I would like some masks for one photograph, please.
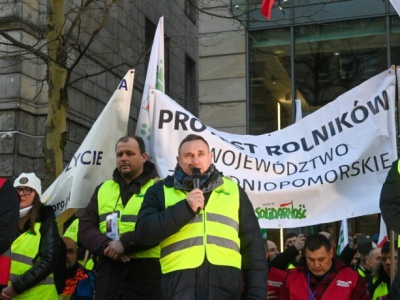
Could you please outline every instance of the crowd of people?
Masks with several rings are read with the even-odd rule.
[[[397,258],[397,252],[392,255],[389,241],[379,248],[370,238],[360,234],[354,235],[347,246],[337,255],[335,238],[328,231],[307,235],[290,232],[285,235],[282,251],[271,239],[264,240],[252,205],[245,191],[228,177],[224,176],[215,166],[208,142],[200,135],[190,134],[179,143],[174,173],[160,180],[155,166],[147,157],[144,141],[139,136],[123,136],[117,142],[115,148],[116,167],[110,179],[96,186],[88,204],[61,235],[52,208],[43,204],[41,200],[42,183],[35,173],[22,173],[12,182],[0,178],[0,299],[86,300],[177,299],[264,299],[272,300],[335,299],[368,300],[399,299],[399,276],[391,283],[391,270],[397,272],[397,264],[391,265],[391,257]],[[400,232],[400,163],[395,162],[382,188],[381,203],[382,215],[390,228]]]

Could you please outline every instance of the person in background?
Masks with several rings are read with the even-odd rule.
[[[19,197],[15,189],[9,181],[3,178],[0,178],[0,271],[0,290],[8,284],[10,272],[9,272],[11,264],[10,251],[10,247],[17,235],[18,229],[18,225]]]
[[[306,237],[302,234],[293,238],[294,237],[289,238],[294,242],[288,242],[286,241],[288,245],[285,250],[274,258],[274,260],[270,261],[270,266],[281,270],[285,270],[289,269],[294,268],[298,265],[301,258],[301,252],[304,248]]]
[[[367,282],[370,294],[373,300],[377,300],[386,299],[385,297],[388,295],[390,287],[390,242],[385,242],[382,247],[380,255],[380,262],[378,268],[373,270],[369,279]]]
[[[279,250],[277,246],[273,241],[269,240],[267,240],[266,243],[266,256],[268,261],[272,261],[274,258],[280,254]]]
[[[369,300],[370,296],[364,279],[355,271],[345,266],[334,254],[333,249],[328,239],[324,236],[320,234],[314,234],[307,237],[305,244],[305,263],[299,266],[294,269],[290,270],[281,288],[278,299],[282,300],[327,299],[354,300]]]
[[[4,252],[9,249],[12,243],[16,237],[18,229],[18,224],[19,198],[17,193],[15,189],[9,181],[3,178],[0,178],[0,254]]]
[[[292,232],[288,232],[287,234],[286,232],[284,239],[285,249],[286,249],[293,245],[297,238],[298,237],[296,233]]]
[[[95,294],[96,300],[104,300],[119,299],[124,300],[139,299],[148,300],[161,298],[160,289],[161,272],[159,260],[160,254],[157,243],[147,246],[142,244],[135,231],[138,212],[142,204],[146,190],[153,185],[157,177],[157,172],[154,164],[148,161],[144,142],[142,138],[137,136],[124,136],[117,141],[115,149],[116,159],[116,168],[113,173],[113,179],[105,181],[96,188],[90,201],[80,217],[78,239],[88,251],[98,258],[96,266]],[[110,224],[108,229],[106,223]]]
[[[380,207],[382,216],[385,223],[389,228],[397,233],[400,233],[400,160],[393,161],[393,163],[388,173],[382,188],[380,196]],[[394,281],[392,282],[388,298],[397,300],[400,299],[400,278],[399,274],[397,274]],[[396,243],[397,252],[397,256],[400,251],[399,243]],[[400,260],[397,260],[397,271],[400,267]],[[392,298],[396,294],[398,298]]]
[[[359,237],[363,235],[360,233],[358,233],[353,236],[353,238],[349,238],[349,242],[342,251],[339,255],[340,260],[344,263],[349,267],[352,267],[352,261],[355,255],[356,255],[356,257],[360,258],[360,253],[356,251],[358,246],[357,241],[357,237]],[[358,253],[357,255],[355,254]]]
[[[57,264],[58,255],[60,250],[60,239],[56,222],[52,207],[48,206],[44,206],[41,202],[41,180],[33,173],[23,173],[14,181],[14,185],[20,197],[19,226],[18,236],[11,246],[11,260],[12,258],[10,284],[2,290],[1,299],[30,299],[53,300],[58,298],[53,273]]]
[[[66,246],[67,254],[66,267],[67,265],[67,277],[64,290],[58,299],[61,300],[78,299],[75,292],[78,284],[81,280],[88,278],[87,270],[81,265],[77,262],[78,256],[78,247],[75,241],[68,237],[63,237],[63,240]],[[74,294],[74,297],[70,297]]]
[[[280,270],[276,268],[271,268],[269,264],[268,267],[267,295],[266,300],[274,300],[278,298],[279,292],[287,272]],[[273,241],[267,240],[265,244],[266,250],[266,256],[268,264],[279,254],[279,250],[278,250],[276,245]]]
[[[177,164],[174,173],[148,189],[138,216],[137,231],[143,243],[151,244],[160,243],[161,250],[162,284],[162,294],[164,299],[265,299],[267,295],[267,261],[265,257],[265,248],[260,229],[252,204],[244,190],[236,183],[220,174],[212,162],[212,153],[206,140],[200,135],[190,134],[183,139],[178,147]],[[192,176],[195,169],[199,169],[199,176]],[[242,271],[244,280],[244,293],[242,286]]]

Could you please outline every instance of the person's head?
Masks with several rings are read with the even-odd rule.
[[[268,258],[271,262],[277,255],[281,254],[280,253],[277,246],[273,241],[269,240],[267,240],[266,242],[267,252],[266,250],[267,256],[267,260]]]
[[[142,138],[138,136],[124,136],[117,141],[115,149],[116,153],[116,162],[118,171],[125,180],[128,183],[139,176],[143,172],[144,164],[147,160],[147,156],[144,142]]]
[[[326,274],[330,269],[332,265],[333,251],[328,239],[324,236],[320,234],[314,234],[307,237],[305,244],[305,255],[307,266],[309,270],[313,275],[318,276],[322,276]]]
[[[365,268],[371,272],[376,272],[380,266],[381,264],[381,248],[372,248],[366,257],[365,262]]]
[[[30,220],[30,229],[33,234],[36,234],[34,227],[41,203],[41,180],[33,173],[21,173],[15,180],[13,185],[15,187],[20,199],[20,216],[19,227],[21,231],[26,231],[25,224],[29,223]]]
[[[358,269],[357,268],[360,262],[361,256],[362,255],[358,252],[356,252],[353,257],[350,263],[352,268],[354,269]]]
[[[332,234],[328,232],[324,231],[322,231],[318,233],[321,234],[325,236],[328,240],[330,243],[333,250],[333,253],[336,253],[336,242]]]
[[[193,168],[199,168],[203,175],[209,168],[212,163],[212,154],[210,151],[208,142],[204,138],[199,135],[190,134],[181,141],[179,146],[178,151],[177,161],[180,167],[181,167],[185,174],[190,175],[193,173]]]
[[[63,240],[66,246],[67,253],[66,260],[66,265],[67,269],[70,269],[75,266],[78,256],[78,247],[75,241],[69,237],[63,237]]]
[[[392,263],[391,265],[391,256],[390,241],[388,241],[384,243],[381,250],[381,260],[383,268],[385,272],[389,277]],[[394,261],[393,265],[395,273],[396,275],[397,271],[397,259],[398,259],[397,255],[397,251],[395,251],[394,256]]]
[[[35,197],[40,203],[41,195],[41,180],[33,173],[21,173],[18,177],[14,182],[14,186],[16,189],[20,197],[20,210],[30,206],[35,202]]]
[[[285,244],[285,249],[286,249],[291,246],[293,245],[297,238],[297,235],[293,232],[289,232],[287,233],[286,233],[284,238]]]

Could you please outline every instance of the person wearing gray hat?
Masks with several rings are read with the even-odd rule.
[[[58,228],[52,208],[41,203],[41,180],[33,173],[23,173],[14,181],[14,185],[20,197],[19,221],[18,236],[11,246],[11,269],[10,282],[8,286],[3,289],[1,294],[0,299],[18,299],[21,297],[24,299],[32,299],[53,300],[58,298],[56,287],[54,281],[53,271],[57,263],[58,255],[60,248]]]

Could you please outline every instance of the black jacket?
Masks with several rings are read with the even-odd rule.
[[[1,254],[10,248],[11,245],[17,235],[18,228],[19,210],[19,197],[12,185],[9,181],[5,181],[3,185],[0,190],[0,254]]]
[[[52,207],[41,205],[40,212],[37,221],[41,223],[40,231],[41,237],[37,256],[35,257],[33,267],[22,275],[11,281],[15,291],[19,294],[31,288],[45,279],[48,275],[52,273],[57,263],[58,256],[60,251],[60,239],[56,222]],[[29,227],[27,223],[27,230]],[[31,250],[35,252],[35,249]]]
[[[155,258],[148,258],[132,259],[127,263],[115,261],[103,255],[104,250],[111,240],[107,235],[103,234],[99,231],[98,198],[97,198],[101,183],[95,190],[92,198],[79,219],[79,228],[78,239],[86,249],[98,258],[98,262],[96,266],[96,271],[97,275],[95,283],[95,288],[96,300],[129,299],[160,299],[160,288],[161,272],[159,260]],[[133,194],[138,194],[142,186],[150,180],[157,177],[157,173],[154,164],[147,160],[144,166],[143,173],[137,178],[127,184],[116,168],[113,174],[113,180],[119,184],[122,203],[125,206]],[[126,233],[121,236],[120,240],[124,247],[125,254],[130,254],[134,252],[151,248],[158,244],[148,245],[143,245],[132,227],[132,231]]]
[[[220,300],[227,299],[266,299],[267,262],[265,256],[264,244],[257,219],[252,205],[246,193],[239,187],[240,198],[239,219],[240,252],[242,256],[242,271],[232,267],[212,265],[205,258],[202,265],[197,268],[173,272],[163,275],[162,282],[162,294],[164,299],[216,299]],[[193,212],[185,199],[165,209],[164,192],[163,185],[173,187],[173,176],[169,176],[164,180],[159,182],[147,190],[138,218],[136,230],[143,243],[151,244],[160,242],[178,231],[195,217]],[[206,204],[212,192],[204,193]],[[245,291],[242,296],[242,273],[244,278]]]
[[[398,161],[396,160],[392,165],[392,166],[388,173],[385,181],[382,188],[380,198],[380,207],[383,219],[388,227],[393,230],[397,233],[400,233],[400,175],[397,169],[398,167]],[[400,285],[400,277],[396,275],[397,281],[393,286],[395,287]],[[400,259],[398,259],[398,263],[397,270],[400,270]],[[400,255],[400,253],[397,254]]]

